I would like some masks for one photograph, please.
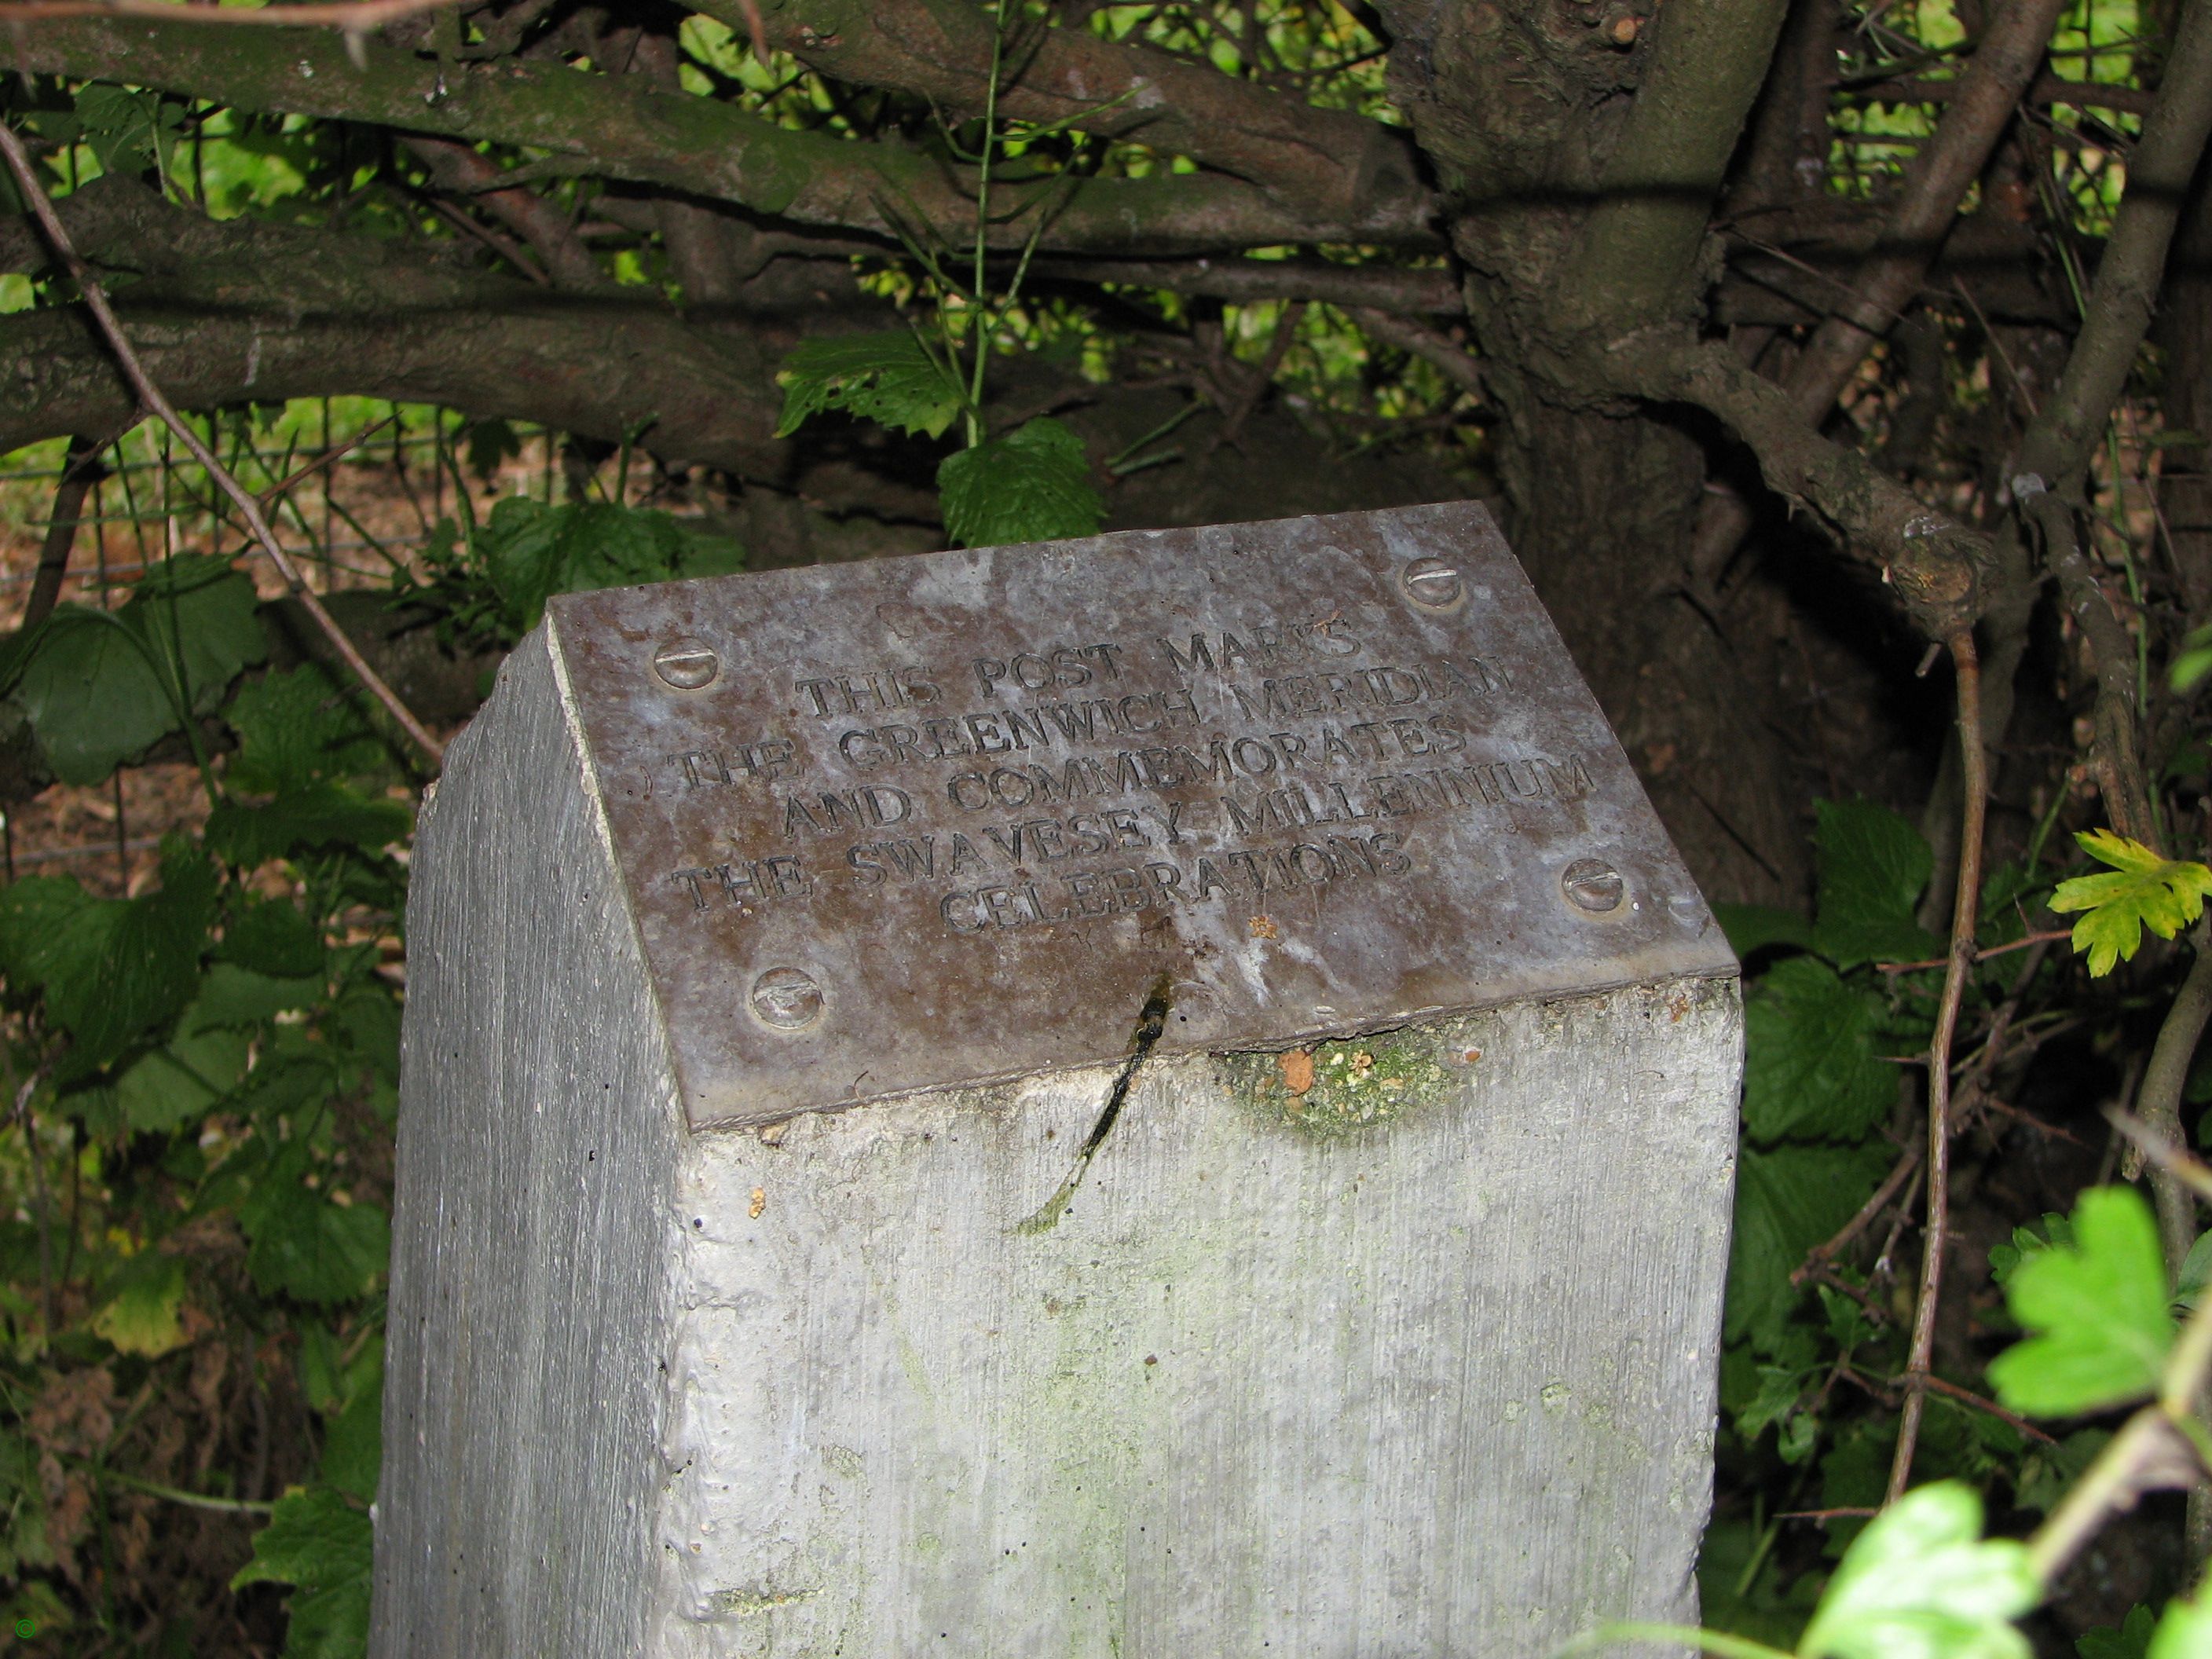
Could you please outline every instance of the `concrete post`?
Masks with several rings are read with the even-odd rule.
[[[426,810],[416,850],[373,1651],[381,1656],[1539,1656],[1606,1618],[1695,1619],[1691,1571],[1706,1512],[1741,1034],[1735,963],[1524,579],[1480,507],[1462,505],[943,555],[568,597],[513,657]]]

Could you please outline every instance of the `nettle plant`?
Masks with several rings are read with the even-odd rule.
[[[189,753],[206,801],[204,827],[163,842],[157,882],[129,898],[95,897],[70,876],[27,876],[0,889],[0,966],[12,1012],[5,1052],[15,1127],[28,1139],[18,1220],[0,1222],[1,1388],[20,1437],[0,1462],[0,1569],[18,1583],[8,1616],[52,1633],[74,1617],[41,1568],[82,1586],[98,1583],[116,1553],[145,1547],[109,1502],[116,1495],[270,1516],[255,1556],[236,1578],[293,1583],[293,1650],[341,1653],[366,1625],[371,1501],[379,1465],[388,1171],[398,1069],[399,988],[386,953],[400,928],[410,809],[392,796],[405,774],[352,694],[317,665],[252,675],[268,648],[252,583],[222,558],[180,555],[156,565],[114,611],[65,605],[9,642],[0,673],[58,778],[96,784],[163,742]],[[287,1366],[313,1419],[317,1460],[297,1490],[272,1504],[235,1497],[228,1459],[175,1469],[192,1401],[221,1384],[204,1356],[244,1346],[256,1367]]]
[[[1852,1255],[1892,1203],[1906,1206],[1924,1175],[1916,1140],[1900,1156],[1888,1130],[1899,1103],[1900,1058],[1925,1050],[1937,1012],[1945,948],[1916,914],[1935,869],[1931,850],[1909,823],[1881,807],[1857,802],[1820,807],[1815,915],[1723,906],[1732,941],[1750,965],[1743,1136],[1723,1369],[1723,1462],[1784,1466],[1764,1484],[1829,1522],[1833,1572],[1782,1581],[1771,1554],[1783,1516],[1717,1523],[1701,1567],[1709,1630],[1616,1624],[1591,1640],[1690,1642],[1732,1659],[2026,1659],[2033,1649],[2016,1621],[2041,1603],[2092,1534],[2149,1491],[2191,1486],[2212,1457],[2212,1308],[2203,1297],[2212,1246],[2201,1239],[2173,1275],[2152,1207],[2132,1186],[2091,1186],[2071,1212],[2020,1228],[1990,1258],[2001,1302],[1983,1322],[2020,1336],[1985,1363],[1985,1394],[1931,1372],[1917,1467],[1942,1478],[1903,1494],[1889,1490],[1907,1358],[1911,1289],[1894,1273],[1899,1223],[1869,1264]],[[1960,1062],[1961,1113],[2002,1107],[1987,1091],[2009,1042],[2027,1048],[2081,1017],[2081,995],[2048,947],[2068,938],[2094,981],[2138,954],[2146,932],[2170,940],[2201,921],[2212,871],[2101,830],[2075,838],[2105,871],[2061,879],[2027,866],[1998,870],[1984,884],[1968,1002],[1981,1042]],[[2212,1654],[2212,1604],[2185,1598],[2081,1639],[2083,1659],[2168,1659]],[[1984,1537],[1984,1492],[2045,1518],[2026,1541]],[[2154,1152],[2200,1197],[2212,1197],[2212,1171],[2176,1148]],[[2069,933],[2030,930],[2033,907],[2076,916]],[[2134,1407],[2117,1429],[2079,1423]],[[2151,1135],[2124,1117],[2119,1126],[2148,1145]]]

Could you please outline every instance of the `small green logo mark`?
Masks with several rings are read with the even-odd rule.
[[[21,1638],[28,1639],[35,1636],[37,1629],[36,1622],[29,1618],[22,1618],[16,1621],[14,1627],[15,1632]]]

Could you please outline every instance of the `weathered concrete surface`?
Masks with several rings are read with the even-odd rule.
[[[1275,1063],[1176,1058],[1145,1069],[1056,1225],[1024,1231],[1067,1176],[1111,1083],[1110,1070],[796,1120],[775,1146],[743,1132],[701,1136],[684,1156],[673,1196],[689,1230],[678,1274],[650,1653],[687,1656],[948,1653],[1011,1659],[1042,1655],[1540,1656],[1607,1617],[1695,1618],[1690,1574],[1707,1503],[1729,1171],[1711,1151],[1731,1133],[1738,1019],[1732,984],[1706,980],[1493,1012],[1335,1052],[1389,1054],[1370,1074],[1422,1079],[1387,1122],[1332,1138],[1293,1124]]]
[[[1295,1659],[1534,1658],[1607,1617],[1693,1618],[1690,1571],[1706,1507],[1741,1032],[1726,951],[1629,987],[1601,951],[1594,979],[1353,1036],[1285,1066],[1275,1054],[1160,1052],[1138,1064],[1116,1114],[1113,1054],[1020,1081],[935,1089],[751,1128],[694,1128],[599,793],[601,783],[560,654],[540,635],[516,652],[425,812],[416,852],[373,1651],[381,1659],[520,1655],[799,1659],[952,1651],[997,1659],[1292,1656]],[[1567,871],[1601,819],[1555,799],[1526,809],[1570,814],[1545,843]],[[1316,900],[1260,921],[1326,948],[1330,914]],[[1693,937],[1703,909],[1630,870],[1624,913],[1650,890]],[[1615,792],[1605,823],[1649,811]]]

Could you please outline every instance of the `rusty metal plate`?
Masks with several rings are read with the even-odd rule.
[[[564,596],[548,611],[553,647],[578,713],[694,1126],[743,1125],[933,1086],[984,1081],[1120,1057],[1163,975],[1171,1001],[1162,1050],[1268,1047],[1534,996],[1733,969],[1733,957],[1528,583],[1482,507],[1462,504],[911,556]]]

